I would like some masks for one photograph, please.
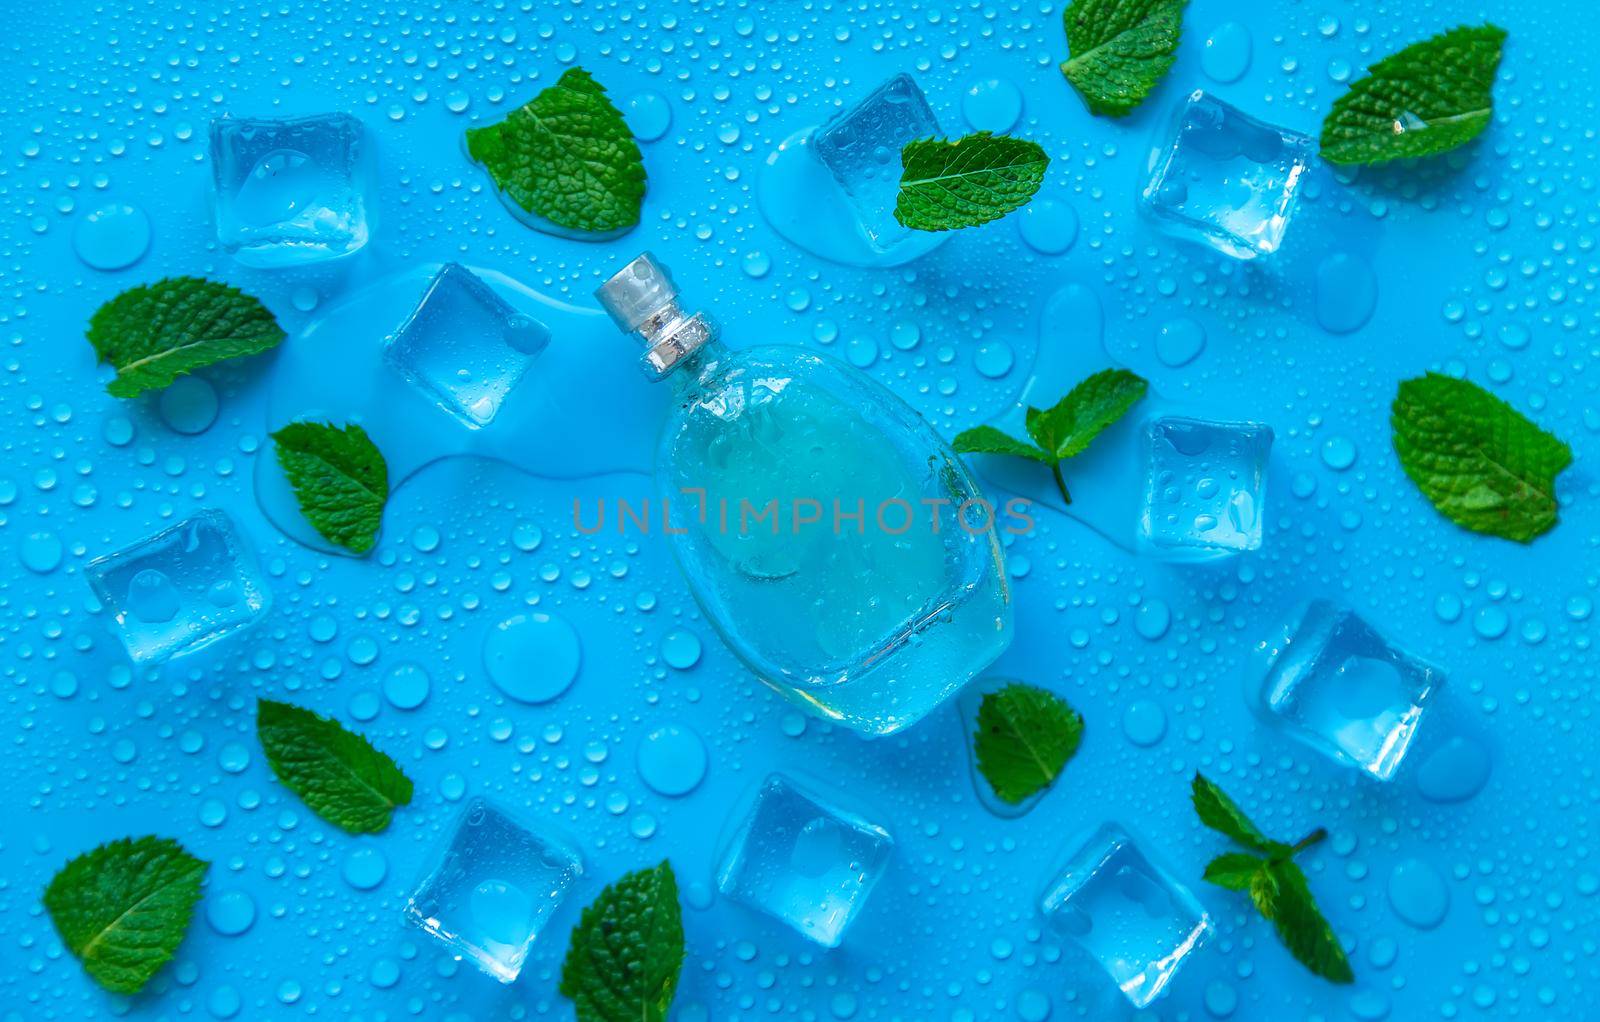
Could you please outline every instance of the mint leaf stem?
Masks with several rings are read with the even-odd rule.
[[[1072,499],[1065,482],[1061,468],[1059,459],[1051,463],[1052,474],[1059,491],[1067,505],[1071,505]]]
[[[1318,827],[1289,848],[1288,855],[1293,856],[1323,841],[1327,835],[1326,828]]]

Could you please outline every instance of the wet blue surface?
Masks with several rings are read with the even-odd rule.
[[[1132,1012],[1095,962],[1045,928],[1035,904],[1067,842],[1106,819],[1132,828],[1200,899],[1218,929],[1148,1013],[1166,1019],[1588,1019],[1600,978],[1594,715],[1600,425],[1595,18],[1544,0],[1495,12],[1510,34],[1490,131],[1468,150],[1422,165],[1348,174],[1314,162],[1280,252],[1247,267],[1161,235],[1134,212],[1151,138],[1197,86],[1262,120],[1311,135],[1343,85],[1375,57],[1481,13],[1461,3],[1190,4],[1178,64],[1149,102],[1124,122],[1091,119],[1054,67],[1066,54],[1058,4],[442,4],[64,4],[10,4],[0,54],[0,418],[0,670],[8,825],[0,835],[2,1019],[570,1018],[555,981],[575,911],[619,873],[670,857],[685,887],[687,945],[677,1018],[959,1019],[1123,1018]],[[1063,515],[1047,474],[978,465],[998,495],[1036,496],[1035,529],[1008,544],[1018,637],[992,672],[1053,688],[1085,716],[1084,744],[1058,784],[1023,816],[1000,818],[975,794],[956,704],[876,743],[800,716],[739,667],[689,601],[660,535],[580,534],[572,505],[641,498],[664,396],[634,371],[636,352],[591,309],[596,283],[648,247],[737,345],[793,343],[861,365],[950,436],[1115,363],[1150,377],[1146,409],[1272,426],[1262,549],[1216,564],[1174,566],[1132,552],[1139,483],[1134,421],[1069,466],[1074,516]],[[914,75],[947,132],[1014,123],[1053,157],[1034,206],[892,268],[846,267],[803,252],[765,220],[760,183],[770,154],[900,70]],[[334,112],[360,117],[374,146],[379,185],[372,238],[351,260],[299,270],[249,270],[220,251],[210,219],[209,120]],[[1388,785],[1357,775],[1251,716],[1244,693],[1265,668],[1258,653],[1309,597],[1335,598],[1444,676],[1406,760]],[[1561,525],[1529,547],[1464,533],[1437,516],[1401,475],[1387,437],[1395,383],[1430,368],[1467,374],[1570,443]],[[591,71],[635,121],[650,180],[641,226],[623,238],[590,245],[534,232],[508,215],[458,142],[467,125],[496,121],[576,63]],[[844,787],[894,838],[893,858],[836,951],[714,894],[715,852],[728,809],[772,770],[799,768]],[[513,987],[481,975],[403,921],[403,903],[441,834],[475,794],[576,841],[587,870]],[[209,507],[225,508],[258,554],[273,600],[263,625],[157,669],[133,668],[88,590],[87,562]],[[172,835],[213,866],[178,959],[134,999],[103,994],[62,948],[38,896],[65,860],[115,836]],[[467,431],[414,396],[375,385],[376,340],[403,320],[432,269],[459,261],[552,329],[550,345],[486,430]],[[217,276],[263,297],[292,335],[280,349],[131,401],[109,398],[82,331],[94,308],[124,288],[181,272]],[[370,417],[400,485],[371,558],[356,560],[301,544],[275,501],[268,430],[309,409]],[[1339,989],[1307,975],[1238,896],[1198,882],[1226,841],[1198,827],[1186,799],[1196,768],[1219,780],[1271,834],[1331,833],[1300,861],[1350,955],[1358,982]],[[396,756],[418,789],[386,834],[355,839],[323,823],[274,781],[252,736],[255,697],[283,698],[338,715]],[[517,662],[573,675],[529,681]]]

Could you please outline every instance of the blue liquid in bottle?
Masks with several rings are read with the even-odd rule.
[[[645,369],[674,386],[677,400],[658,445],[657,479],[672,516],[674,552],[693,593],[726,642],[768,685],[823,717],[868,734],[891,734],[920,719],[1000,656],[1011,640],[1010,599],[993,509],[949,447],[912,408],[852,367],[796,349],[772,346],[729,351],[704,315],[682,313],[669,274],[646,254],[629,264],[596,293],[621,328],[645,340]]]

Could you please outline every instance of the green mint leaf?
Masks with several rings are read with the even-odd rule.
[[[92,317],[86,336],[101,362],[113,365],[118,373],[106,388],[112,396],[125,398],[168,386],[179,376],[227,359],[256,354],[276,346],[286,336],[271,313],[261,302],[228,285],[195,277],[176,277],[129,289],[102,305]]]
[[[1129,371],[1121,369],[1107,369],[1091,375],[1078,384],[1054,406],[1046,411],[1029,407],[1026,420],[1028,432],[1035,442],[1060,459],[1072,458],[1084,451],[1096,436],[1119,419],[1147,393],[1148,385],[1144,379]]]
[[[53,877],[42,899],[65,945],[81,961],[86,971],[105,989],[121,994],[136,994],[175,953],[186,932],[209,864],[191,855],[176,841],[151,836],[113,841],[73,859]]]
[[[1357,80],[1335,103],[1324,121],[1319,145],[1322,157],[1335,164],[1373,164],[1401,158],[1428,156],[1456,148],[1482,133],[1492,118],[1492,89],[1507,32],[1492,24],[1473,27],[1459,27],[1410,46],[1371,65],[1367,76]]]
[[[295,705],[263,699],[257,705],[257,734],[273,772],[283,784],[298,795],[318,816],[350,833],[377,833],[388,827],[394,807],[410,803],[414,786],[392,759],[371,745],[365,737],[345,729],[338,723]]]
[[[1282,843],[1270,840],[1249,820],[1240,807],[1215,784],[1198,772],[1193,777],[1191,789],[1193,806],[1202,824],[1263,855],[1276,856],[1284,854],[1289,848]]]
[[[1039,188],[1050,159],[1036,142],[1005,136],[995,136],[985,130],[953,141],[932,139],[910,141],[902,148],[902,176],[894,214],[899,223],[910,229],[933,232],[978,226],[1002,217],[1027,203]]]
[[[581,232],[604,233],[624,230],[639,223],[646,179],[641,152],[619,110],[608,99],[604,90],[584,69],[571,67],[556,82],[497,124],[467,129],[466,140],[469,156],[484,166],[497,187],[519,207],[558,226]]]
[[[1261,916],[1268,921],[1273,921],[1276,914],[1277,890],[1277,882],[1271,870],[1267,868],[1264,861],[1263,866],[1251,880],[1247,890],[1252,902]]]
[[[1202,878],[1218,886],[1235,891],[1248,891],[1266,864],[1266,860],[1257,855],[1236,852],[1220,855],[1208,864]]]
[[[294,490],[303,515],[323,537],[356,553],[367,553],[375,544],[388,494],[387,462],[362,427],[353,424],[340,428],[330,423],[293,422],[271,434],[276,444],[277,457]]]
[[[973,453],[1017,456],[1048,463],[1055,460],[1051,455],[1027,442],[1013,437],[994,427],[985,425],[966,430],[956,436],[952,443],[956,453]]]
[[[1272,921],[1282,942],[1295,958],[1315,974],[1336,983],[1353,983],[1354,976],[1341,944],[1315,902],[1304,873],[1293,861],[1279,860],[1269,864],[1266,871],[1272,877],[1274,890]]]
[[[676,879],[670,864],[664,861],[656,867],[627,874],[603,890],[583,912],[572,934],[561,977],[559,992],[574,1002],[578,1022],[665,1022],[673,1000],[686,951]]]
[[[1568,446],[1521,415],[1513,407],[1473,383],[1430,372],[1423,377],[1401,382],[1392,410],[1393,442],[1403,470],[1441,514],[1464,528],[1526,543],[1552,528],[1559,519],[1554,480],[1573,460]]]
[[[1083,718],[1064,701],[1052,693],[1033,686],[1014,683],[984,695],[977,716],[977,729],[973,736],[978,767],[1000,800],[1015,805],[1052,783],[1081,744]]]
[[[1186,0],[1074,0],[1063,13],[1070,57],[1061,66],[1061,71],[1095,115],[1124,116],[1136,108],[1157,85],[1174,62]]]

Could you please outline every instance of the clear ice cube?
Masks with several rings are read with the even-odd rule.
[[[1292,736],[1338,762],[1359,768],[1381,781],[1393,777],[1413,739],[1429,697],[1444,678],[1440,670],[1395,648],[1354,612],[1330,601],[1316,600],[1304,607],[1276,645],[1268,649],[1268,670],[1260,690],[1258,709]]]
[[[541,322],[517,312],[480,278],[459,264],[447,263],[436,273],[416,308],[387,343],[384,356],[390,367],[470,428],[480,428],[491,423],[506,397],[550,341],[549,331]]]
[[[270,592],[259,571],[254,553],[240,538],[231,518],[219,510],[205,510],[144,540],[90,562],[84,569],[88,584],[115,621],[116,630],[131,659],[138,663],[157,663],[207,646],[258,620],[270,607]]]
[[[245,265],[270,268],[338,258],[352,254],[366,244],[374,208],[369,156],[361,122],[348,114],[327,114],[288,119],[222,118],[210,122],[210,152],[215,190],[214,207],[218,244]]]
[[[472,799],[457,818],[443,846],[408,899],[404,912],[409,920],[447,945],[453,954],[470,959],[477,967],[504,983],[514,983],[536,938],[566,897],[583,868],[580,854],[562,840],[531,832],[494,804],[478,796]]]
[[[892,837],[883,829],[813,793],[782,774],[773,774],[764,781],[754,802],[721,857],[717,884],[723,895],[784,922],[820,945],[835,947],[882,874],[892,852]]]
[[[912,140],[941,136],[940,126],[921,89],[909,75],[901,72],[882,84],[855,106],[840,112],[814,134],[811,144],[816,155],[830,171],[858,216],[860,228],[874,249],[884,252],[913,234],[894,218],[901,174],[901,149]]]
[[[1165,132],[1150,153],[1148,181],[1141,194],[1140,207],[1170,234],[1202,242],[1232,257],[1248,260],[1275,252],[1282,242],[1314,149],[1310,138],[1263,122],[1202,91],[1195,91],[1179,105]]]
[[[1127,832],[1115,823],[1105,823],[1078,847],[1055,875],[1041,899],[1041,910],[1051,929],[1075,942],[1097,961],[1136,1008],[1144,1008],[1158,997],[1191,953],[1207,941],[1212,929],[1208,916],[1191,892],[1145,856]]]
[[[1139,539],[1143,548],[1176,559],[1202,559],[1258,549],[1262,543],[1265,477],[1273,436],[1271,428],[1258,423],[1213,421],[1171,416],[1154,418],[1145,424],[1147,467],[1144,505],[1139,524]]]

